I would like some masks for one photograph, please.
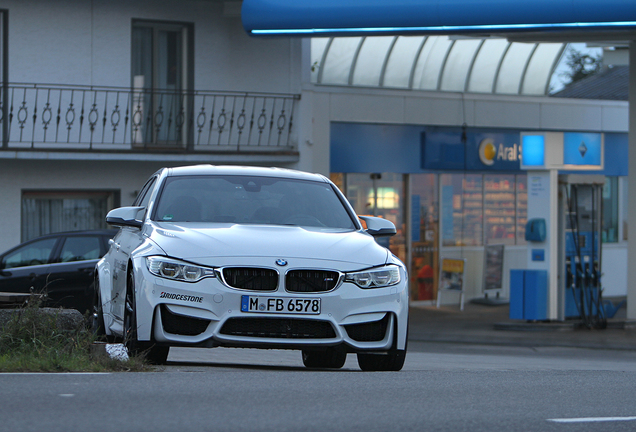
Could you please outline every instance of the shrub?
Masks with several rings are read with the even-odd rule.
[[[105,355],[92,355],[91,348],[96,341],[96,337],[83,319],[75,321],[66,319],[59,309],[40,308],[40,300],[33,298],[25,306],[12,311],[10,317],[2,326],[0,322],[0,371],[9,372],[41,371],[48,372],[89,371],[93,372],[108,371],[139,371],[148,369],[142,357],[134,357],[124,362]]]

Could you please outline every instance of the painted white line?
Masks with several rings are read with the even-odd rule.
[[[599,417],[577,418],[551,419],[546,419],[549,421],[559,423],[576,423],[599,422],[606,422],[629,421],[636,421],[636,416],[632,416],[630,417]]]
[[[59,394],[60,397],[73,397],[76,395],[74,394]]]
[[[10,375],[14,376],[19,375],[54,375],[58,376],[63,375],[61,376],[70,375],[110,375],[110,372],[50,372],[52,373],[44,372],[18,372],[14,373],[4,372],[0,372],[0,375]]]

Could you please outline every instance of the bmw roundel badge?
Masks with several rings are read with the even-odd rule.
[[[276,262],[277,265],[280,266],[285,266],[289,263],[286,260],[282,259],[278,259]]]

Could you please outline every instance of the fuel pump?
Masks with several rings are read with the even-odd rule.
[[[604,175],[559,175],[559,286],[560,315],[566,319],[581,319],[582,323],[589,328],[606,328],[607,322],[602,302],[601,269],[602,258],[601,249],[602,209],[602,193],[604,182]]]

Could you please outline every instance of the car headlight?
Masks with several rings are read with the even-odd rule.
[[[164,257],[155,256],[146,258],[147,269],[153,274],[160,277],[168,279],[189,282],[196,282],[207,277],[216,277],[214,269],[195,265],[181,261]]]
[[[346,273],[345,277],[345,281],[354,283],[361,288],[380,288],[394,285],[399,283],[401,279],[399,268],[398,266],[385,266],[381,267],[357,272]]]

